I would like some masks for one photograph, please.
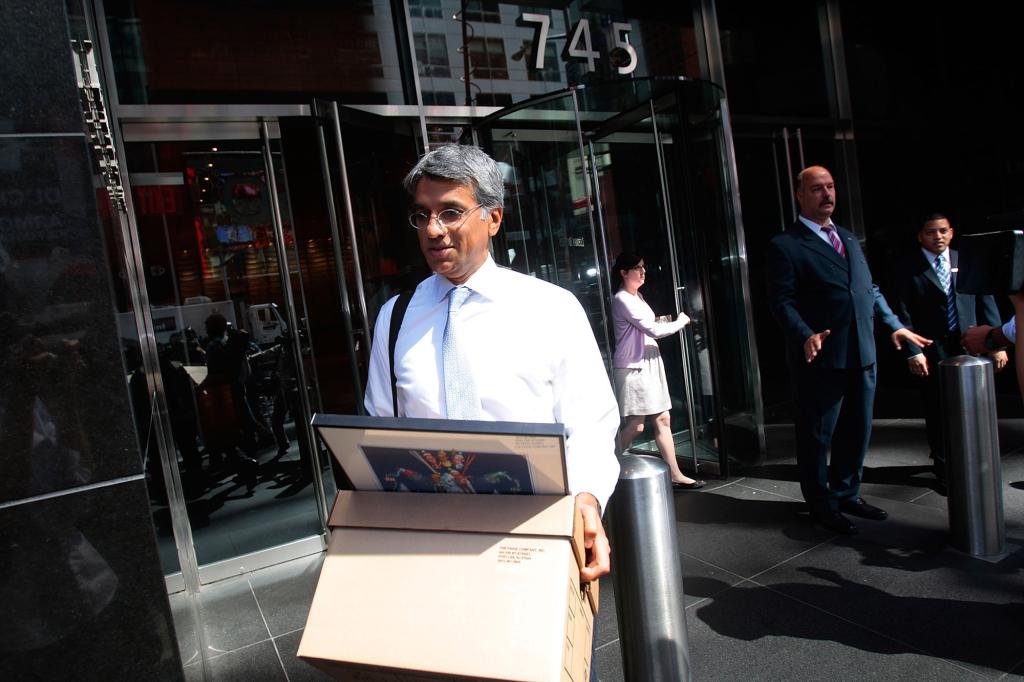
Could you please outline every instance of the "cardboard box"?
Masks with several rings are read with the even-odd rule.
[[[331,539],[298,652],[299,657],[340,679],[403,682],[426,680],[526,680],[542,682],[587,682],[590,676],[593,621],[598,602],[597,585],[580,585],[579,568],[584,559],[581,516],[571,495],[488,495],[361,491],[339,492],[330,517]]]

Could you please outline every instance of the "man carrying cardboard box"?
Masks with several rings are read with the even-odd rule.
[[[619,421],[617,405],[592,331],[582,306],[568,290],[496,265],[489,255],[490,238],[498,232],[503,215],[504,184],[496,161],[474,146],[446,145],[426,154],[403,181],[414,202],[408,221],[417,231],[422,252],[434,274],[419,284],[412,296],[391,298],[382,308],[376,322],[365,403],[370,415],[564,424],[566,437],[566,463],[569,486],[583,515],[586,564],[580,570],[581,581],[590,582],[610,572],[610,546],[600,517],[618,479],[619,466],[613,451]]]

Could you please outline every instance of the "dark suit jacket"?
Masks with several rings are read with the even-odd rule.
[[[859,243],[850,231],[837,226],[837,233],[843,241],[846,252],[845,258],[798,220],[784,232],[773,238],[766,253],[770,308],[785,333],[788,360],[804,367],[803,345],[810,335],[829,329],[830,333],[813,365],[826,368],[868,367],[876,362],[874,323],[876,314],[891,331],[903,326],[873,282],[867,262]]]
[[[941,341],[948,336],[954,336],[957,340],[968,327],[983,324],[995,326],[1001,324],[997,304],[992,296],[973,295],[957,293],[955,297],[959,323],[959,332],[949,332],[947,322],[947,300],[934,269],[926,256],[919,249],[903,263],[900,272],[895,306],[897,315],[907,328],[935,341],[934,350],[942,346]],[[949,249],[954,287],[957,279],[958,253]],[[906,343],[904,349],[907,358],[923,352],[916,344]]]

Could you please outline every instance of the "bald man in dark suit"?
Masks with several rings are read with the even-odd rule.
[[[854,234],[831,223],[836,198],[835,184],[829,171],[818,165],[802,170],[797,178],[796,197],[800,207],[799,219],[771,241],[767,255],[769,299],[772,312],[784,331],[796,403],[797,460],[802,493],[814,522],[844,536],[857,533],[857,528],[842,512],[873,520],[884,520],[888,513],[864,501],[859,492],[863,462],[870,436],[876,376],[875,316],[892,331],[891,338],[897,349],[908,340],[925,347],[932,342],[904,328],[874,283],[866,259]]]

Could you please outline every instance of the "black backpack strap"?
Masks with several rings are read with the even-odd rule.
[[[398,297],[392,310],[389,333],[389,360],[393,410],[393,416],[398,417],[397,378],[395,368],[395,354],[398,336],[407,309],[414,292],[403,292]]]

